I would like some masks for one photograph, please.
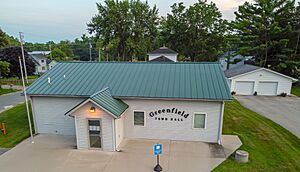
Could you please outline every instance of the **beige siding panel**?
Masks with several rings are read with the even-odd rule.
[[[84,105],[71,114],[76,117],[76,118],[77,134],[78,132],[77,139],[77,145],[78,149],[87,149],[89,148],[89,144],[88,123],[88,119],[101,119],[101,123],[102,145],[102,149],[105,151],[112,151],[114,150],[113,127],[112,123],[114,118],[106,112],[99,108],[97,106],[90,102],[89,102]],[[96,107],[96,111],[94,113],[90,113],[89,110],[91,106],[92,106]]]
[[[119,145],[122,141],[124,137],[124,117],[125,119],[124,115],[125,117],[124,113],[119,119],[115,119],[116,136],[116,147],[120,146]]]
[[[124,126],[125,130],[125,137],[130,138],[162,139],[174,140],[195,141],[199,141],[212,142],[216,143],[218,141],[219,121],[221,114],[221,102],[193,101],[188,101],[152,100],[135,100],[123,99],[123,101],[129,105],[129,107],[124,114],[125,116]],[[149,113],[161,109],[166,109],[169,108],[176,108],[189,114],[187,118],[182,121],[170,121],[171,117],[175,117],[178,115],[172,114],[165,114],[161,117],[167,117],[170,119],[167,121],[160,121],[156,120],[152,117],[150,117]],[[207,114],[206,123],[206,129],[193,129],[193,112],[202,112]],[[140,110],[145,111],[145,126],[133,126],[133,110]]]
[[[36,97],[31,97],[33,105],[33,108],[36,126],[37,133],[57,134],[68,135],[75,135],[75,129],[74,118],[65,115],[66,112],[75,106],[82,101],[83,101],[83,98],[72,98],[52,97],[48,97],[34,96]]]

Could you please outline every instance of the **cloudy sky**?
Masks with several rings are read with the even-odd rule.
[[[80,36],[84,33],[86,33],[86,23],[97,13],[96,2],[101,2],[104,0],[29,0],[24,1],[18,0],[1,0],[0,5],[0,28],[11,35],[17,36],[20,31],[24,32],[25,37],[25,41],[32,42],[46,42],[50,40],[56,41],[68,39],[71,40]],[[224,19],[234,19],[234,12],[239,5],[243,4],[246,0],[213,0],[223,14]],[[174,3],[183,1],[185,5],[190,5],[196,2],[198,0],[147,0],[152,7],[155,3],[159,9],[160,15],[166,15],[170,10],[170,6]]]

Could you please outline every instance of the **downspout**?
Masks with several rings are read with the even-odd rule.
[[[221,104],[221,111],[219,120],[219,124],[218,139],[218,144],[221,145],[222,133],[223,122],[224,110],[224,101],[222,101]]]

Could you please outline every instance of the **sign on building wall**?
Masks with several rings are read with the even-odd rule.
[[[155,119],[153,120],[164,121],[168,121],[181,122],[185,119],[189,117],[189,114],[187,113],[183,110],[179,110],[176,108],[163,108],[165,109],[161,109],[154,111],[150,112],[149,115],[151,117]]]

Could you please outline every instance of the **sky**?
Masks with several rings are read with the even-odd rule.
[[[86,25],[97,12],[96,2],[103,2],[103,0],[29,0],[1,0],[0,5],[0,28],[9,34],[18,37],[19,32],[24,32],[24,40],[27,42],[39,42],[43,43],[51,40],[57,42],[61,40],[73,40],[80,37],[82,34],[87,33],[87,27]],[[234,11],[236,11],[239,5],[242,5],[246,0],[212,0],[223,14],[223,18],[230,20],[234,20]],[[170,7],[173,3],[184,2],[185,5],[188,6],[196,2],[198,0],[148,0],[148,2],[151,6],[156,5],[159,9],[159,15],[164,16],[170,11]]]

